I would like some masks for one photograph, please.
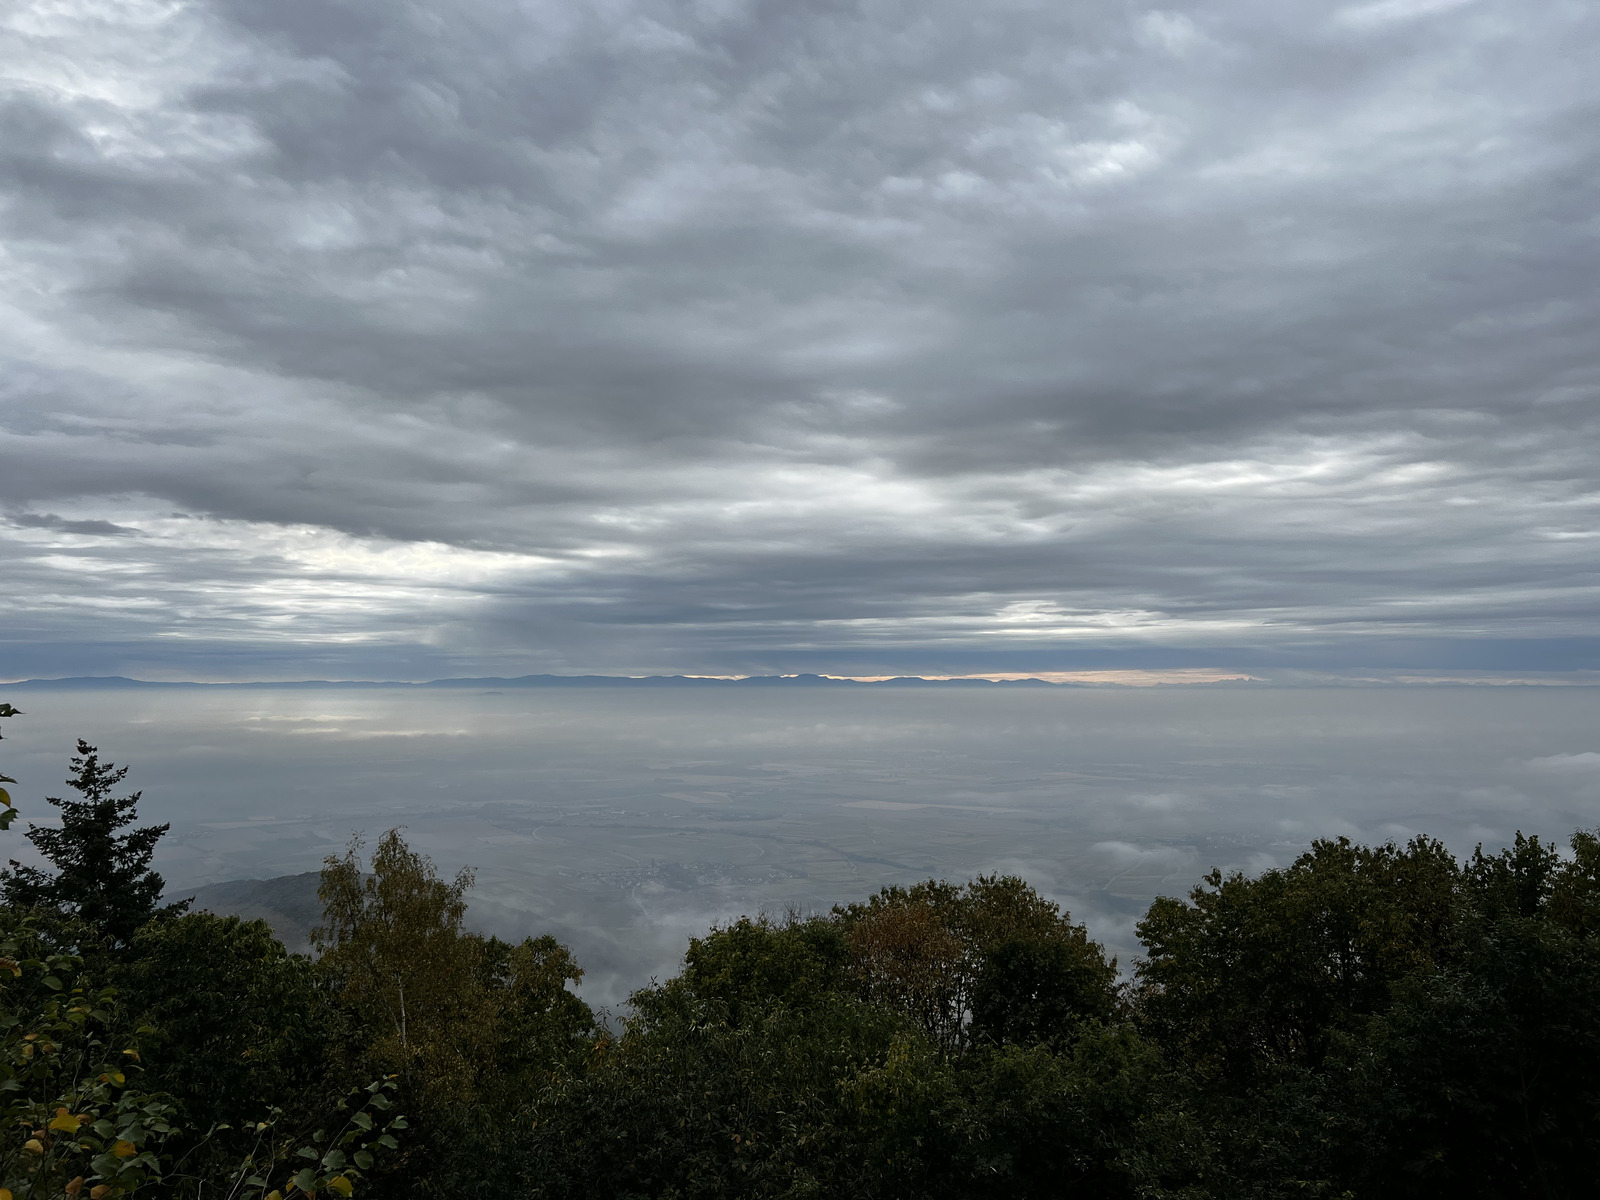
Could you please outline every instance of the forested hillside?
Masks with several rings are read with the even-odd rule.
[[[290,954],[264,923],[158,906],[163,883],[149,864],[164,827],[136,827],[137,793],[119,795],[125,773],[80,742],[58,828],[28,828],[47,865],[3,872],[0,947],[0,1200],[24,1197],[596,1197],[1476,1197],[1593,1195],[1600,1133],[1600,838],[1579,831],[1565,853],[1533,836],[1459,861],[1434,840],[1370,847],[1319,840],[1291,866],[1252,878],[1212,872],[1187,897],[1156,900],[1138,927],[1146,956],[1122,972],[1072,918],[1017,877],[918,883],[820,914],[740,920],[693,940],[678,975],[635,994],[627,1017],[604,1024],[570,990],[582,968],[552,937],[511,944],[462,929],[471,872],[445,880],[394,831],[325,864],[312,955]]]

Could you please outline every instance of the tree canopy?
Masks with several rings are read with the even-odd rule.
[[[81,745],[62,829],[36,841],[60,874],[10,874],[0,909],[0,1185],[14,1197],[225,1196],[264,1200],[316,1195],[455,1197],[923,1200],[1226,1200],[1252,1198],[1584,1197],[1592,1194],[1600,1128],[1600,833],[1579,830],[1564,849],[1530,835],[1459,859],[1431,838],[1368,847],[1343,839],[1317,840],[1290,865],[1252,875],[1211,871],[1186,896],[1156,899],[1137,926],[1145,951],[1126,976],[1072,916],[1017,876],[898,885],[824,913],[734,919],[691,939],[678,974],[636,992],[621,1019],[599,1020],[575,992],[583,973],[569,949],[547,934],[509,943],[469,928],[470,869],[447,878],[396,829],[324,862],[315,957],[289,953],[263,923],[160,907],[150,856],[164,826],[125,833],[139,795],[112,798],[126,774]]]
[[[150,867],[157,843],[170,828],[169,823],[117,832],[135,821],[141,794],[112,795],[128,774],[128,768],[101,761],[96,748],[79,739],[67,784],[83,797],[79,801],[47,796],[47,802],[62,810],[59,830],[30,824],[25,836],[54,868],[54,872],[12,861],[11,869],[0,874],[0,894],[8,904],[23,908],[44,907],[81,920],[119,946],[127,945],[137,930],[155,915],[165,886],[163,878]],[[186,901],[168,906],[168,912],[183,911]]]
[[[13,800],[8,790],[0,786],[0,830],[8,829],[18,814]],[[22,714],[9,703],[0,702],[0,718],[11,718]],[[15,784],[17,780],[0,772],[0,785],[8,783]],[[1,741],[4,734],[0,734]]]

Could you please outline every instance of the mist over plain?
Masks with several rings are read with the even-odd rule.
[[[1317,835],[1376,842],[1431,834],[1458,853],[1505,844],[1519,829],[1560,840],[1600,812],[1600,690],[1590,688],[1272,689],[1190,687],[983,692],[930,690],[702,692],[566,688],[559,691],[223,690],[17,692],[25,717],[7,723],[7,763],[29,819],[47,817],[38,795],[59,793],[73,739],[84,735],[131,772],[145,820],[173,822],[156,861],[175,897],[200,884],[314,871],[359,830],[371,841],[395,824],[446,873],[477,867],[468,923],[506,936],[553,932],[576,948],[591,1001],[615,1004],[650,978],[674,975],[689,937],[742,913],[824,910],[890,884],[1000,872],[1020,874],[1067,908],[1128,965],[1139,949],[1132,926],[1155,894],[1184,895],[1211,866],[1255,871],[1292,860]]]
[[[443,868],[480,867],[472,919],[504,933],[549,929],[571,939],[603,1000],[672,967],[687,935],[733,913],[852,900],[889,881],[1015,870],[1063,901],[1124,957],[1150,895],[1184,891],[1205,868],[1283,863],[1319,834],[1500,844],[1521,827],[1556,837],[1597,820],[1595,688],[1433,689],[1432,683],[1600,683],[1600,300],[1594,197],[1600,194],[1599,8],[1560,0],[1130,4],[493,0],[40,0],[0,10],[0,680],[102,674],[154,680],[412,680],[530,673],[943,675],[1060,672],[1124,681],[1251,675],[1249,688],[1013,692],[141,692],[0,690],[28,714],[7,728],[5,768],[34,819],[80,734],[135,770],[173,887],[315,870],[323,855],[401,822]]]

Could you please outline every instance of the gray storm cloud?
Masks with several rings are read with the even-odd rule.
[[[1392,0],[1347,6],[1237,2],[1166,11],[1125,4],[609,3],[62,0],[14,5],[0,21],[0,547],[6,584],[1,676],[98,672],[279,676],[314,672],[421,677],[453,670],[1001,670],[1090,662],[1493,667],[1510,671],[1600,666],[1600,378],[1595,354],[1600,102],[1590,59],[1600,20],[1589,4]]]

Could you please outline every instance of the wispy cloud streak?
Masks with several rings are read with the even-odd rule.
[[[537,3],[263,0],[64,2],[14,5],[0,31],[0,515],[9,675],[104,670],[441,674],[460,669],[762,671],[797,665],[855,673],[1076,668],[1115,651],[1140,668],[1259,665],[1600,666],[1600,380],[1594,351],[1599,102],[1586,52],[1600,34],[1592,9],[1560,3],[1261,4],[1243,0],[1187,11],[1093,5]]]

